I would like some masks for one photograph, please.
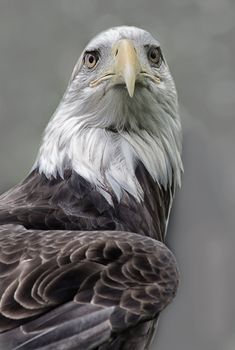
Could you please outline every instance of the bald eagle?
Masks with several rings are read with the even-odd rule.
[[[110,29],[98,35],[88,44],[77,63],[64,95],[45,131],[43,140],[35,163],[27,178],[0,197],[0,350],[49,350],[53,349],[62,350],[148,349],[159,314],[172,300],[176,293],[178,282],[178,268],[174,257],[164,242],[171,207],[176,188],[180,183],[182,169],[181,154],[181,129],[175,85],[158,41],[147,32],[135,27],[122,26]]]

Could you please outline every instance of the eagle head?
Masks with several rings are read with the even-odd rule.
[[[63,176],[65,168],[70,167],[87,180],[95,184],[102,193],[112,191],[121,199],[123,191],[127,191],[140,200],[142,196],[142,189],[135,176],[136,167],[140,161],[156,182],[164,186],[180,183],[180,176],[182,168],[181,157],[181,126],[178,111],[177,93],[174,82],[159,43],[151,34],[144,30],[134,27],[124,26],[110,29],[101,33],[89,42],[78,60],[63,98],[45,132],[43,142],[35,166],[48,177],[53,176]]]

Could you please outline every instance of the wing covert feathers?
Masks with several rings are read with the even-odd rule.
[[[178,270],[174,256],[163,243],[134,233],[115,231],[100,231],[28,230],[19,225],[1,225],[0,231],[0,350],[22,350],[35,349],[46,350],[55,349],[62,350],[71,349],[95,349],[109,340],[112,335],[120,333],[142,322],[154,319],[171,301],[175,295],[178,284]]]

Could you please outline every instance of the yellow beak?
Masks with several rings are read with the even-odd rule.
[[[136,77],[140,70],[140,65],[135,48],[132,42],[126,39],[122,39],[114,46],[113,51],[115,57],[114,72],[117,79],[121,77],[125,83],[130,97],[133,97],[135,88]]]

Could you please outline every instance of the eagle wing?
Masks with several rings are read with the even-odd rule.
[[[126,330],[142,322],[154,319],[159,313],[174,297],[178,283],[178,272],[175,258],[163,243],[134,233],[117,231],[97,231],[31,230],[19,225],[0,225],[0,349],[5,350],[19,350],[38,349],[42,350],[59,349],[94,349]]]

